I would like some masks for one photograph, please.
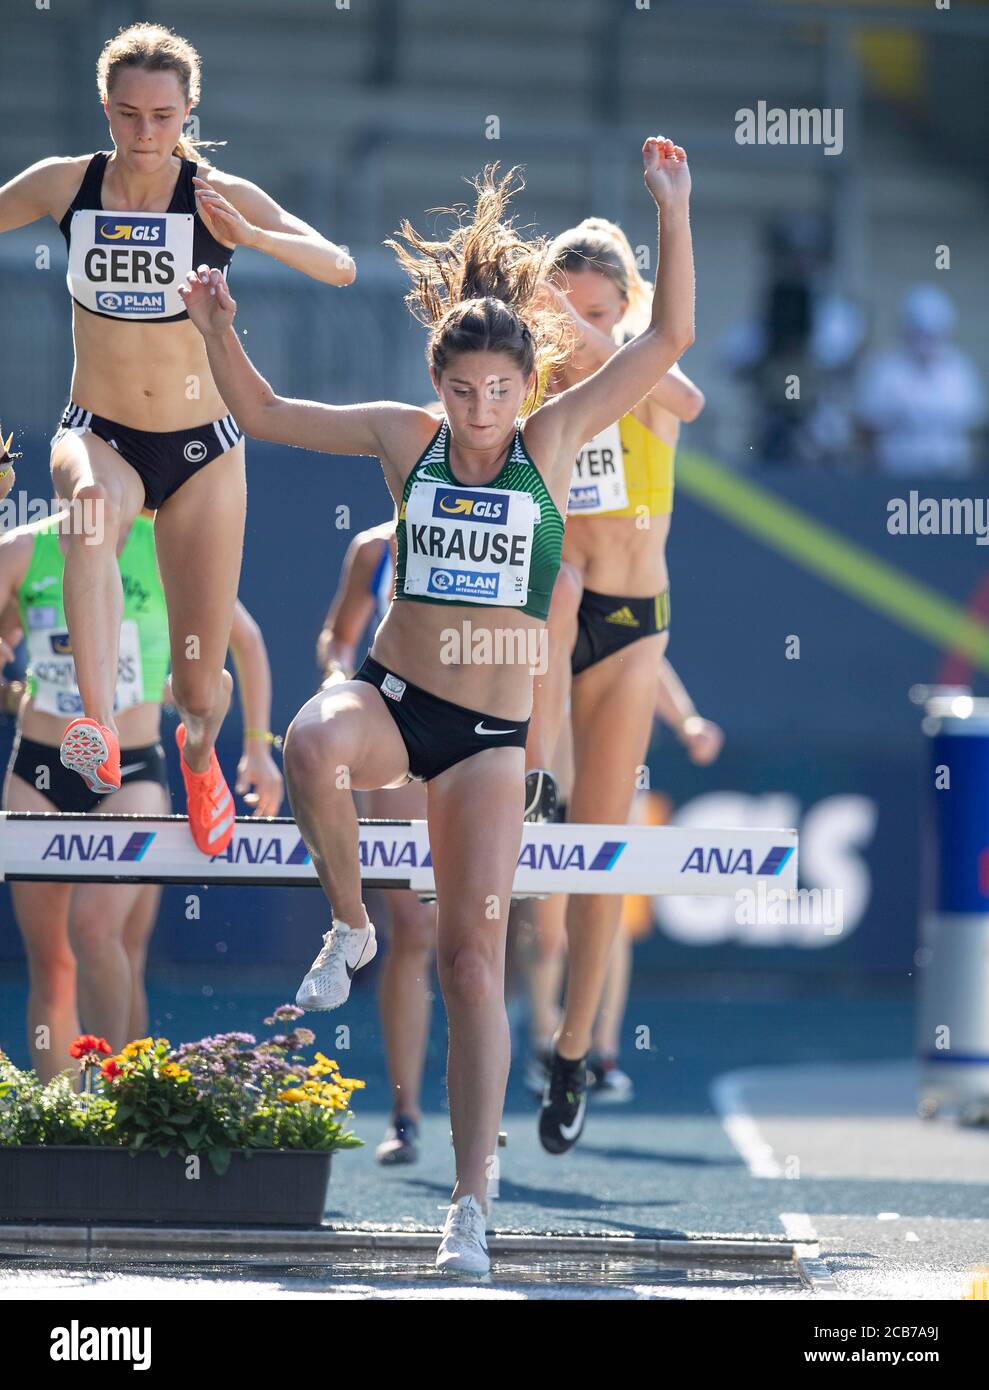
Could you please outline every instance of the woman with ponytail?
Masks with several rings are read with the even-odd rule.
[[[168,608],[174,700],[182,719],[177,731],[191,832],[200,851],[212,855],[224,851],[234,831],[234,805],[213,747],[230,701],[232,680],[224,665],[240,574],[246,507],[244,448],[239,427],[209,370],[201,336],[191,327],[178,290],[192,271],[213,266],[225,273],[236,246],[251,246],[321,282],[342,286],[355,278],[350,257],[251,183],[211,167],[182,128],[200,98],[200,60],[190,43],[161,26],[140,22],[110,38],[97,61],[98,88],[114,148],[104,153],[41,160],[0,188],[0,232],[52,216],[69,247],[67,283],[73,302],[75,361],[69,402],[52,442],[51,473],[57,495],[73,505],[65,539],[64,602],[83,710],[64,730],[60,762],[81,775],[93,794],[110,794],[121,787],[119,739],[114,709],[123,600],[117,553],[139,511],[156,508],[155,545]]]
[[[334,1009],[347,1000],[352,975],[376,953],[375,934],[362,902],[357,819],[351,792],[424,780],[437,906],[437,964],[449,1022],[448,1091],[457,1178],[436,1262],[440,1267],[482,1273],[489,1267],[485,1235],[487,1188],[503,1106],[510,1051],[504,996],[505,933],[523,825],[524,753],[538,651],[559,566],[573,460],[580,446],[650,391],[693,340],[693,273],[688,212],[690,179],[684,151],[659,137],[643,145],[644,183],[661,211],[663,252],[648,325],[595,374],[540,405],[539,384],[564,366],[573,347],[569,316],[546,297],[547,246],[525,241],[503,214],[514,180],[489,169],[477,181],[473,215],[463,210],[446,240],[426,240],[406,222],[391,245],[413,281],[407,303],[429,329],[427,360],[444,417],[412,405],[384,401],[341,408],[277,395],[251,365],[232,326],[236,307],[220,271],[212,270],[206,284],[191,274],[182,298],[204,337],[213,376],[247,434],[334,454],[377,456],[397,508],[395,595],[356,677],[319,692],[296,715],[285,738],[285,771],[292,809],[332,908],[333,923],[296,999],[306,1009]]]
[[[569,694],[574,753],[572,788],[566,814],[575,823],[623,824],[628,818],[648,748],[659,683],[666,680],[670,609],[665,552],[673,501],[673,460],[681,422],[695,419],[704,405],[703,395],[673,363],[630,409],[614,412],[605,427],[583,442],[576,454],[569,497],[564,561],[549,615],[550,651],[547,674],[537,684],[527,752],[528,782],[542,787],[544,817],[552,811],[553,783],[547,769],[560,736]],[[572,895],[567,906],[568,967],[564,1011],[553,1039],[535,1040],[533,1064],[544,1068],[545,1084],[539,1122],[540,1141],[548,1152],[562,1154],[577,1142],[583,1127],[588,1056],[596,1030],[616,1039],[615,1019],[599,1018],[610,961],[617,966],[628,947],[617,940],[623,898],[617,895]],[[597,376],[626,349],[620,346],[649,323],[651,295],[623,230],[605,219],[589,218],[558,236],[550,247],[551,284],[572,317],[579,335],[575,353],[552,382],[561,399]],[[590,1059],[595,1080],[604,1095],[619,1093],[615,1054]],[[675,727],[685,744],[711,727],[697,716],[681,687],[683,709]],[[554,904],[542,903],[535,908],[535,925],[554,922]],[[552,1002],[543,998],[539,1012],[545,1018]]]

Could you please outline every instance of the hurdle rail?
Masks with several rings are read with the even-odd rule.
[[[277,886],[318,886],[320,880],[293,819],[237,817],[232,841],[224,853],[209,858],[195,848],[185,816],[162,816],[0,812],[0,881],[68,881]],[[741,888],[756,888],[760,882],[793,896],[797,885],[797,831],[790,829],[700,829],[687,827],[553,823],[525,825],[513,890],[519,894],[581,893],[733,895]],[[425,820],[359,820],[361,872],[363,886],[430,892],[435,887]]]

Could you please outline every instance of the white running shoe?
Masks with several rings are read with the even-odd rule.
[[[485,1217],[481,1205],[473,1195],[468,1194],[449,1207],[436,1259],[436,1268],[445,1270],[484,1275],[490,1271],[490,1263],[485,1234]]]
[[[375,931],[365,911],[366,928],[358,930],[334,919],[331,930],[323,935],[324,944],[300,986],[296,996],[297,1005],[308,1011],[329,1011],[345,1003],[349,996],[352,978],[355,972],[374,958],[377,949]]]

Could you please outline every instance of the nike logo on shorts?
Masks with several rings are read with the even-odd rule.
[[[121,767],[120,772],[121,778],[132,772],[148,766],[147,761],[141,761],[136,763]]]
[[[515,728],[499,729],[493,729],[485,728],[482,721],[475,726],[475,733],[482,735],[492,735],[505,734],[517,731]]]

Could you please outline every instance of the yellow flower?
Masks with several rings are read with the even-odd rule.
[[[365,1088],[366,1084],[363,1080],[349,1078],[337,1077],[337,1084],[350,1090],[351,1091]]]
[[[181,1067],[176,1062],[168,1062],[161,1069],[161,1075],[175,1080],[182,1081],[189,1079],[191,1075],[190,1071]]]
[[[120,1055],[121,1058],[128,1059],[135,1057],[151,1049],[153,1045],[153,1040],[149,1037],[147,1038],[133,1041],[125,1046]]]
[[[322,1052],[318,1051],[315,1053],[316,1063],[308,1069],[312,1075],[317,1070],[330,1072],[338,1070],[338,1063],[333,1059],[329,1059]]]
[[[290,1088],[278,1094],[278,1099],[284,1102],[295,1102],[304,1101],[308,1098],[303,1090],[296,1088]]]

